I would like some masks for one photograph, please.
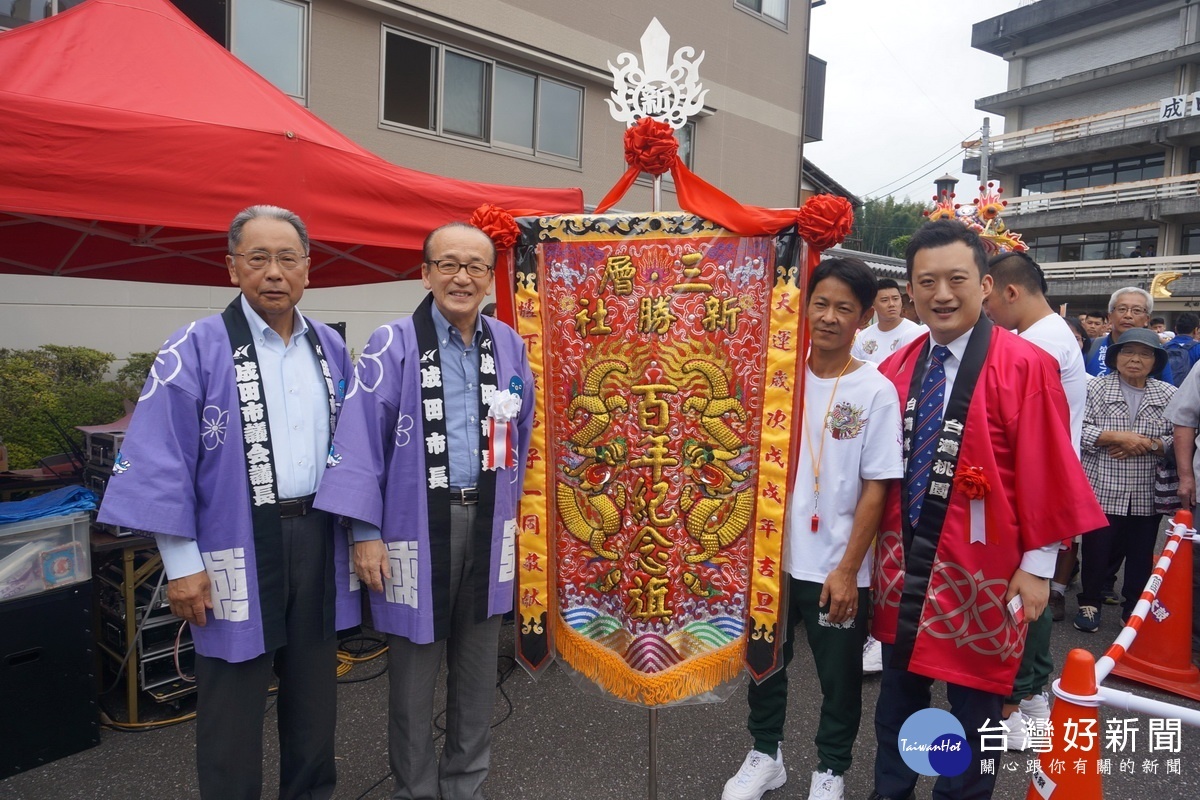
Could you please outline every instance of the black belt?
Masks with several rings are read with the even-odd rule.
[[[460,505],[464,506],[477,504],[479,500],[479,494],[477,488],[472,487],[460,489],[450,488],[450,503],[453,505]]]
[[[286,519],[300,517],[304,516],[314,510],[313,503],[316,493],[303,497],[279,501],[280,519]]]

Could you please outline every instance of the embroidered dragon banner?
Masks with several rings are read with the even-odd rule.
[[[537,405],[518,535],[518,658],[534,673],[551,662],[555,649],[570,667],[618,699],[653,707],[674,703],[708,692],[735,677],[744,666],[759,680],[781,665],[781,551],[791,468],[802,298],[797,263],[803,245],[792,229],[776,236],[739,237],[699,217],[678,213],[524,218],[515,251],[517,327],[528,347],[536,386]]]

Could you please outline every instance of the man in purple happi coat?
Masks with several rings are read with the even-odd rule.
[[[374,331],[359,360],[335,438],[334,467],[326,472],[315,506],[353,520],[355,573],[368,587],[374,626],[389,635],[389,757],[399,800],[479,800],[488,770],[501,616],[513,607],[516,518],[533,416],[533,382],[522,339],[507,325],[479,314],[479,306],[493,289],[496,251],[487,234],[469,225],[453,223],[433,231],[425,241],[422,279],[430,294],[411,317],[398,319]],[[434,688],[444,650],[449,664],[446,734],[440,765],[436,760],[431,730]]]
[[[347,536],[331,515],[313,508],[313,499],[325,469],[350,366],[347,350],[335,330],[300,315],[296,306],[308,284],[309,242],[305,225],[295,213],[273,206],[253,206],[239,213],[230,225],[227,261],[231,282],[242,291],[222,314],[203,318],[172,334],[156,358],[105,492],[98,520],[153,534],[163,557],[171,611],[189,623],[196,651],[197,709],[197,762],[200,796],[217,800],[258,799],[262,788],[262,727],[272,670],[279,677],[280,798],[330,798],[335,787],[336,630],[358,624],[358,593],[352,590]]]

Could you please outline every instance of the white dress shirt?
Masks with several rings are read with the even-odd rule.
[[[256,352],[268,416],[278,497],[282,499],[300,498],[315,493],[325,466],[330,440],[329,398],[328,389],[312,346],[306,336],[309,327],[298,309],[294,309],[293,334],[287,343],[252,309],[243,294],[240,299],[242,310],[249,325]],[[204,568],[198,545],[194,540],[168,535],[155,535],[168,577],[173,579],[201,572]]]
[[[1056,542],[1040,548],[1023,552],[1020,569],[1038,577],[1049,578],[1054,574],[1060,543]],[[947,404],[952,394],[953,388],[965,350],[974,329],[973,328],[946,345],[951,355],[942,362],[947,380],[944,395],[943,416]],[[924,372],[928,371],[932,358],[932,349],[937,343],[931,340],[929,353],[924,361]]]

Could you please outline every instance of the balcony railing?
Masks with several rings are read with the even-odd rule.
[[[991,153],[996,153],[1078,139],[1093,135],[1154,124],[1158,122],[1160,111],[1158,101],[1139,106],[1075,119],[1062,121],[1034,128],[999,135],[990,139]],[[977,158],[980,154],[980,140],[964,143],[967,158]]]
[[[1126,258],[1063,262],[1045,262],[1040,264],[1047,279],[1053,281],[1116,278],[1146,281],[1163,272],[1180,272],[1186,274],[1200,274],[1200,255],[1185,255],[1181,256],[1160,256],[1137,258]]]
[[[1006,211],[1008,215],[1067,209],[1077,209],[1131,202],[1141,202],[1200,196],[1200,174],[1192,174],[1079,189],[1008,198]]]

